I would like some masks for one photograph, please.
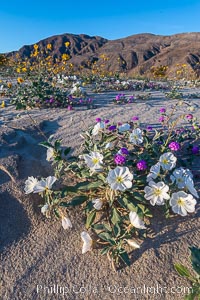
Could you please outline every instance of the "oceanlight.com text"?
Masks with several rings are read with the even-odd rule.
[[[39,284],[36,287],[37,294],[45,295],[46,294],[58,294],[62,295],[73,294],[81,294],[90,295],[95,294],[102,293],[102,291],[106,294],[108,293],[117,295],[130,294],[134,295],[151,294],[156,294],[160,295],[165,294],[171,294],[187,295],[192,292],[192,287],[180,286],[171,286],[173,287],[157,285],[151,286],[144,285],[136,287],[137,286],[131,286],[109,285],[105,286],[81,285],[63,285],[55,284],[50,286]]]

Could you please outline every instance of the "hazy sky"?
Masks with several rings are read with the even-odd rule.
[[[40,40],[53,35],[65,33],[72,33],[77,34],[84,33],[90,35],[98,35],[110,39],[120,38],[139,33],[151,33],[165,35],[186,32],[200,32],[200,0],[158,0],[138,1],[132,0],[129,1],[125,0],[121,1],[117,0],[85,1],[53,0],[33,0],[35,1],[16,0],[2,1],[0,4],[0,53],[19,49],[21,47],[26,44],[32,44]]]

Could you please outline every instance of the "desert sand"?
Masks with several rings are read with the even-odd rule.
[[[64,230],[59,222],[55,220],[47,220],[41,213],[38,205],[42,204],[42,199],[37,195],[25,195],[23,190],[25,181],[28,176],[45,176],[54,175],[51,167],[46,160],[46,150],[37,144],[45,139],[32,122],[30,116],[34,119],[37,125],[48,138],[52,134],[57,138],[62,138],[64,147],[71,146],[75,154],[79,153],[81,141],[80,133],[90,125],[95,124],[95,118],[100,117],[114,121],[128,122],[132,116],[138,115],[142,125],[148,125],[159,126],[158,113],[160,107],[170,108],[177,100],[166,100],[161,92],[152,92],[152,99],[122,106],[112,105],[111,101],[117,93],[113,92],[95,95],[96,109],[87,110],[83,108],[70,111],[63,109],[34,109],[30,111],[16,111],[14,107],[9,105],[5,108],[0,110],[0,164],[7,168],[17,182],[12,182],[8,175],[0,170],[0,233],[1,275],[0,299],[7,300],[55,300],[67,299],[71,300],[92,299],[136,299],[140,300],[147,299],[178,300],[184,298],[183,287],[191,287],[190,282],[180,277],[174,269],[173,264],[177,262],[183,263],[191,269],[188,257],[190,253],[188,247],[192,245],[199,247],[200,233],[199,221],[200,213],[199,204],[195,213],[185,217],[174,216],[167,220],[163,219],[158,210],[155,210],[157,216],[153,219],[149,236],[143,243],[140,248],[130,252],[132,266],[120,270],[116,273],[112,270],[106,257],[100,255],[98,250],[81,255],[82,242],[79,233],[84,230],[84,219],[79,209],[75,210],[71,216],[73,226],[72,230]],[[199,99],[190,100],[196,107],[194,115],[200,118]],[[138,290],[134,295],[134,288]],[[147,292],[148,287],[153,289]]]

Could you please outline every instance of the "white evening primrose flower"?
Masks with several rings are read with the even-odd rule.
[[[193,176],[189,169],[185,169],[181,167],[176,169],[175,169],[170,177],[170,178],[173,184],[175,181],[177,186],[180,190],[181,189],[185,188],[186,184],[185,185],[186,177],[188,177],[192,178]]]
[[[43,191],[49,190],[53,187],[52,186],[57,179],[57,178],[53,176],[50,176],[45,179],[40,180],[34,188],[34,191],[32,192],[36,193],[45,192]]]
[[[147,185],[144,189],[145,195],[144,194],[145,199],[150,201],[151,205],[155,206],[155,204],[160,205],[164,205],[166,200],[170,199],[170,197],[168,193],[167,193],[169,190],[169,186],[162,182],[155,183],[154,181],[150,181],[148,187]]]
[[[96,210],[100,210],[102,208],[103,204],[103,203],[102,199],[94,199],[93,201],[92,199],[93,206]]]
[[[86,254],[85,253],[92,250],[92,240],[90,236],[87,232],[83,231],[81,234],[81,237],[83,241],[82,254]]]
[[[45,214],[47,213],[49,209],[49,205],[47,204],[46,204],[42,206],[41,208],[41,212],[43,215],[47,215]]]
[[[48,161],[52,161],[54,157],[54,149],[50,147],[47,149],[47,153],[46,160]]]
[[[126,242],[132,247],[136,249],[140,248],[140,246],[135,240],[131,239],[126,239]]]
[[[131,211],[129,214],[129,218],[131,223],[135,228],[140,229],[146,229],[145,222],[144,224],[143,220],[140,219],[136,212]]]
[[[94,127],[92,131],[92,135],[98,135],[100,131],[101,133],[102,129],[106,128],[105,127],[105,126],[104,122],[98,122]]]
[[[178,214],[182,216],[186,216],[188,211],[190,213],[191,213],[195,211],[195,206],[197,201],[195,200],[191,194],[188,194],[183,191],[178,191],[180,192],[174,193],[172,195],[169,203],[172,208],[173,212]]]
[[[128,167],[124,167],[118,166],[114,169],[109,171],[108,175],[106,179],[111,188],[111,189],[116,190],[124,191],[132,187],[133,174],[129,171]]]
[[[89,154],[85,154],[84,157],[86,163],[89,168],[93,171],[101,171],[102,169],[103,159],[103,155],[98,152],[90,152]]]
[[[124,123],[126,124],[122,124],[122,125],[118,127],[118,131],[121,133],[125,132],[129,130],[130,130],[131,127],[130,126],[128,123]]]
[[[156,179],[160,174],[160,163],[158,163],[154,165],[150,168],[150,173],[148,174],[146,179],[147,181],[148,182],[152,180],[152,179]]]
[[[191,177],[187,176],[185,178],[185,186],[189,192],[195,196],[197,198],[199,198],[199,196],[195,188],[194,187],[194,183]]]
[[[135,128],[137,129],[134,129],[130,135],[129,139],[131,140],[129,141],[135,145],[141,144],[143,141],[142,130],[139,128]]]
[[[33,192],[35,187],[38,183],[38,180],[32,176],[31,177],[27,177],[29,178],[25,181],[25,189],[24,187],[25,194],[28,194]]]
[[[69,218],[64,216],[62,218],[62,226],[65,230],[71,228],[72,228],[72,224]]]
[[[165,170],[169,170],[173,169],[176,165],[177,158],[175,157],[173,153],[169,152],[162,154],[159,159],[160,164],[164,171]]]

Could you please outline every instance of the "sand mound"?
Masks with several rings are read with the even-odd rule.
[[[74,152],[78,153],[81,140],[80,134],[81,130],[94,123],[96,117],[118,121],[128,121],[133,115],[138,115],[143,123],[158,126],[158,110],[161,106],[170,107],[174,101],[164,100],[161,94],[155,93],[153,100],[124,106],[114,106],[105,101],[101,108],[94,110],[83,110],[69,111],[56,109],[48,110],[32,110],[29,117],[26,112],[20,112],[20,117],[13,107],[7,107],[1,119],[0,152],[0,164],[3,164],[16,179],[16,184],[11,182],[9,176],[0,170],[0,220],[1,284],[1,299],[9,300],[56,299],[142,299],[183,299],[184,293],[179,287],[190,287],[189,283],[178,276],[173,267],[174,262],[180,262],[188,265],[189,245],[199,246],[200,224],[199,226],[200,209],[196,213],[185,218],[175,217],[169,220],[164,220],[161,215],[154,219],[151,227],[152,233],[144,242],[140,248],[131,253],[132,267],[123,269],[116,273],[112,271],[107,260],[96,251],[82,255],[80,233],[84,228],[84,221],[78,209],[74,211],[72,220],[73,229],[69,231],[64,231],[59,222],[45,219],[41,214],[38,205],[43,203],[41,198],[36,195],[23,195],[24,182],[27,176],[45,176],[52,175],[52,169],[46,161],[46,150],[37,144],[45,139],[41,133],[32,123],[30,116],[35,120],[38,128],[48,137],[52,134],[57,138],[63,138],[63,146],[71,146]],[[98,95],[96,100],[97,104],[102,103],[101,99],[107,96]],[[149,286],[153,288],[151,292],[146,290]],[[108,99],[113,97],[112,93],[107,95]],[[199,100],[192,100],[197,106]],[[174,287],[175,294],[170,290]],[[134,288],[138,290],[134,295]]]

